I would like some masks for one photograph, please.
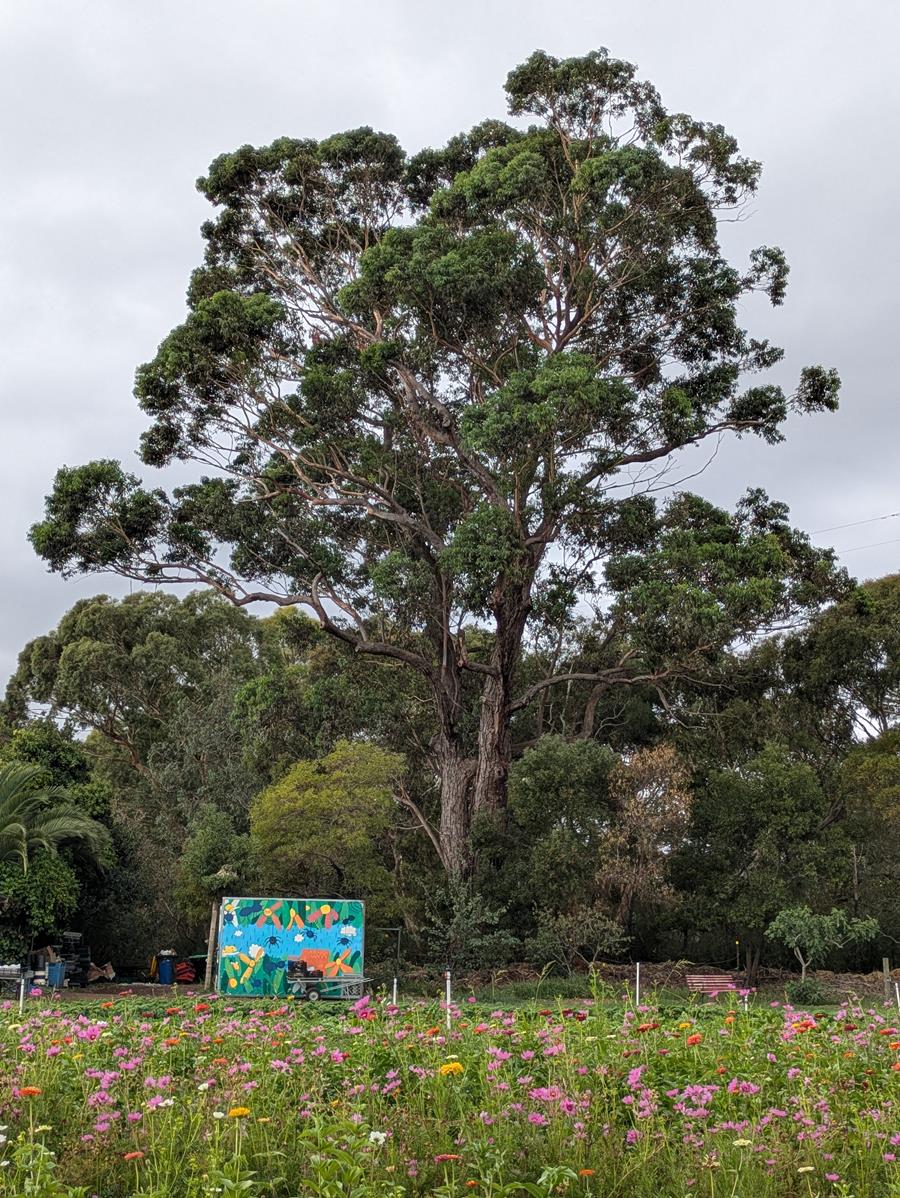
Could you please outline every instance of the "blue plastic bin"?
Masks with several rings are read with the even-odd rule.
[[[56,963],[48,963],[46,967],[48,984],[52,989],[59,989],[63,987],[65,976],[65,962],[58,962]]]
[[[159,984],[168,985],[174,984],[175,976],[175,965],[173,957],[165,956],[158,957],[158,974]]]

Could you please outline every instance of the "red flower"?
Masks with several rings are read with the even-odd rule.
[[[124,1154],[123,1159],[126,1161],[134,1161],[143,1159],[146,1154],[142,1151],[133,1151]]]
[[[701,1033],[695,1033],[687,1037],[686,1042],[687,1046],[694,1046],[699,1045],[702,1041],[703,1037]]]

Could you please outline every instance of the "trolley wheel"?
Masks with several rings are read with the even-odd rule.
[[[320,990],[314,986],[307,988],[305,996],[308,1001],[313,1002],[319,1001],[321,994]]]

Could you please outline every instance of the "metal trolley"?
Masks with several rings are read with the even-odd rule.
[[[34,971],[25,969],[20,965],[0,965],[0,994],[6,989],[18,995],[20,1014],[24,1008],[26,989],[35,977]]]
[[[311,967],[303,960],[290,962],[287,979],[287,991],[298,999],[314,1002],[321,1000],[352,1000],[362,998],[365,992],[365,987],[372,980],[361,975],[326,977],[322,971]]]

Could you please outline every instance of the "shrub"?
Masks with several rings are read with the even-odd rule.
[[[816,978],[807,977],[793,980],[787,985],[785,991],[787,999],[794,1005],[811,1006],[817,1005],[827,1001],[827,996],[823,987]]]

